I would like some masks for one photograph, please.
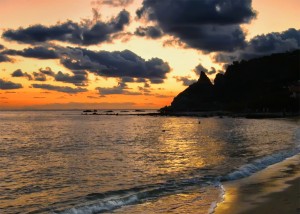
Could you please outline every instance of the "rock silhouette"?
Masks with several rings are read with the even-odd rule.
[[[213,85],[204,72],[201,72],[199,80],[177,95],[174,99],[170,106],[167,106],[161,109],[161,112],[199,111],[214,111],[218,110],[238,112],[299,112],[300,103],[299,92],[300,58],[300,49],[296,51],[271,55],[246,61],[234,62],[228,66],[224,74],[217,74]]]

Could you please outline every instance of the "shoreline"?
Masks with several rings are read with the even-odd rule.
[[[281,162],[270,166],[265,169],[245,178],[239,180],[224,182],[223,184],[225,191],[224,200],[218,204],[215,210],[214,214],[253,214],[251,213],[259,214],[270,213],[279,214],[283,213],[296,214],[300,214],[300,154],[298,154]]]

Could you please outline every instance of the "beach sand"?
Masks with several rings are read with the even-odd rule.
[[[268,213],[277,214],[300,214],[300,154],[279,163],[271,166],[247,178],[235,181],[227,182],[224,183],[225,194],[223,202],[218,204],[215,213],[218,214],[264,214]]]

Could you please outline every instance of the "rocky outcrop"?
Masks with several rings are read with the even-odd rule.
[[[170,106],[163,108],[162,111],[207,111],[220,110],[244,112],[245,111],[257,112],[266,111],[271,112],[286,111],[290,111],[294,112],[299,110],[300,101],[298,96],[292,96],[290,86],[299,82],[300,68],[300,49],[292,52],[276,54],[247,61],[235,62],[229,66],[224,74],[217,74],[213,85],[204,72],[201,72],[199,80],[193,84],[176,96]]]
[[[211,108],[211,102],[213,102],[214,98],[213,85],[210,80],[206,75],[204,72],[201,72],[199,80],[195,83],[191,85],[177,96],[176,96],[171,104],[172,108],[176,109],[176,111],[190,111],[201,110],[203,111],[212,109]]]

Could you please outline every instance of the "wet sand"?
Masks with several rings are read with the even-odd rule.
[[[278,214],[300,214],[300,155],[297,155],[282,162],[271,166],[249,177],[237,181],[225,182],[224,185],[225,190],[224,201],[218,205],[215,211],[216,214],[263,214],[267,213]]]

